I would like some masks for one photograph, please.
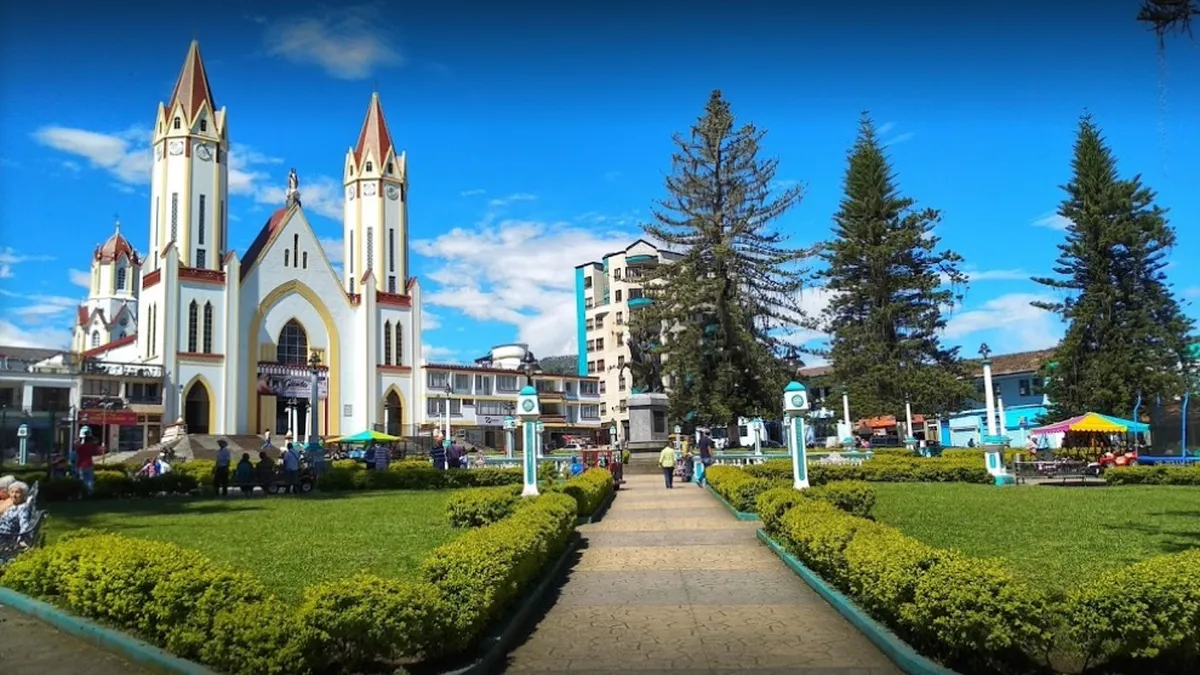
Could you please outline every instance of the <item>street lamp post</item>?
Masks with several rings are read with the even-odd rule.
[[[906,396],[905,404],[906,422],[906,437],[904,441],[908,451],[912,453],[915,449],[917,441],[913,429],[913,420],[911,402]]]
[[[313,351],[309,359],[310,381],[310,396],[308,409],[309,415],[306,447],[315,470],[319,476],[324,468],[324,451],[318,435],[320,389],[319,384],[322,369],[320,355]]]
[[[179,384],[177,388],[177,424],[184,424],[184,402],[183,398],[184,392],[184,384]]]
[[[794,489],[807,489],[810,485],[807,473],[806,440],[804,417],[809,407],[807,391],[801,383],[792,380],[786,387],[783,393],[783,407],[787,436],[787,443],[793,466]]]
[[[526,349],[525,353],[520,362],[520,370],[526,375],[526,384],[522,391],[523,396],[525,389],[533,390],[535,398],[538,396],[534,379],[535,375],[541,374],[542,370],[538,361],[531,350]],[[545,425],[540,421],[540,404],[537,412],[539,418],[534,423],[535,457],[540,457],[542,453],[542,433]]]
[[[503,425],[505,436],[505,444],[506,458],[510,459],[514,457],[515,441],[515,434],[517,427],[517,420],[513,415],[515,408],[514,404],[510,402],[506,404],[506,416],[504,420]]]
[[[540,410],[537,392],[533,384],[527,384],[519,391],[518,402],[518,412],[523,428],[523,487],[522,496],[530,497],[539,495],[537,484],[537,444]]]
[[[991,349],[985,343],[980,346],[979,353],[982,358],[981,362],[985,393],[985,411],[987,435],[983,440],[987,470],[994,477],[996,485],[1002,485],[1009,482],[1005,473],[1002,454],[1003,449],[1009,440],[997,431],[996,420],[996,399],[993,387],[990,355]]]
[[[453,388],[448,382],[444,389],[443,393],[445,398],[445,405],[443,413],[444,417],[444,423],[443,438],[447,441],[451,441],[451,420],[450,405],[453,393]]]

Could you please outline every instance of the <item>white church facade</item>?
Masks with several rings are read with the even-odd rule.
[[[287,197],[241,256],[229,249],[228,200],[229,142],[226,109],[216,107],[197,43],[192,43],[170,101],[158,108],[152,141],[153,162],[149,210],[149,252],[141,259],[118,230],[93,256],[93,279],[88,301],[80,309],[73,348],[91,358],[108,362],[158,365],[164,372],[163,420],[182,419],[189,433],[239,435],[292,432],[306,438],[309,405],[317,406],[319,436],[353,433],[380,425],[389,432],[406,434],[422,420],[423,382],[418,365],[421,354],[421,302],[419,282],[409,274],[407,205],[408,187],[405,154],[395,147],[378,96],[372,96],[361,131],[344,164],[343,277],[332,266],[304,212],[298,178],[292,173]],[[310,371],[314,363],[320,378],[318,401],[310,401]]]

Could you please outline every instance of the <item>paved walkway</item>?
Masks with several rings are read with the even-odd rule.
[[[585,547],[553,603],[528,638],[510,654],[504,673],[570,673],[577,675],[626,672],[703,673],[747,672],[805,675],[892,675],[900,672],[881,652],[778,560],[754,535],[758,523],[737,521],[705,491],[686,483],[667,491],[660,476],[630,475],[602,522],[581,527]]]
[[[0,604],[0,673],[7,675],[77,675],[84,672],[90,675],[142,675],[148,672],[115,654],[59,630],[38,620]]]

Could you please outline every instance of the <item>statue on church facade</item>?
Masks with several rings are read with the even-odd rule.
[[[288,179],[288,187],[286,193],[287,206],[300,205],[300,197],[299,186],[300,182],[296,171],[293,167],[289,172]]]

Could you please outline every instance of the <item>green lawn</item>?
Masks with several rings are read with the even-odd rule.
[[[225,499],[172,498],[54,504],[48,509],[47,542],[52,542],[64,533],[86,526],[129,536],[159,540],[202,551],[213,559],[253,572],[284,600],[297,601],[306,586],[366,570],[382,576],[408,576],[431,550],[457,536],[444,514],[444,506],[451,493],[447,491],[382,492],[315,494],[302,497],[257,495],[250,498],[232,494]]]
[[[1001,557],[1031,581],[1049,589],[1063,589],[1092,579],[1120,566],[1161,554],[1200,547],[1200,489],[1193,487],[1142,486],[1081,488],[1077,487],[1023,486],[1004,488],[972,484],[874,483],[878,498],[874,512],[877,520],[894,526],[925,543],[980,557]]]

